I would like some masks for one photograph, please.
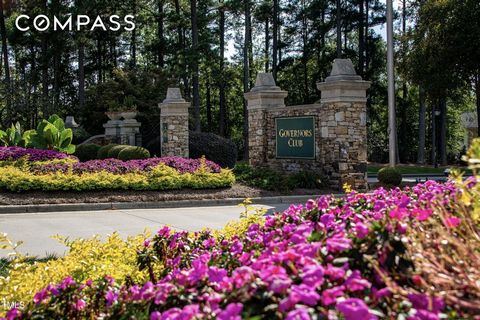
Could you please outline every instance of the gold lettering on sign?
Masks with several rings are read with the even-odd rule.
[[[292,148],[298,148],[303,147],[303,140],[297,140],[290,138],[288,141],[288,146]]]
[[[280,129],[278,133],[280,137],[296,138],[301,137],[312,137],[313,135],[313,133],[311,129],[300,130],[296,129],[284,130],[286,129]]]

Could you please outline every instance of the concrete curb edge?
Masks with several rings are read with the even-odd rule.
[[[237,205],[243,202],[245,198],[227,198],[223,199],[180,200],[159,201],[151,202],[116,202],[94,203],[51,204],[17,205],[0,205],[0,214],[44,213],[51,212],[80,211],[124,210],[133,209],[150,209],[173,208],[198,207]],[[252,204],[294,203],[304,203],[310,199],[316,199],[322,195],[294,195],[292,196],[254,197],[252,198]],[[334,196],[340,196],[343,194],[334,194]]]

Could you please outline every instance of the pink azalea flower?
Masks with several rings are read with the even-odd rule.
[[[326,242],[327,250],[332,253],[340,252],[345,251],[351,248],[351,240],[347,238],[340,234],[335,234],[335,235],[329,238],[327,238]]]
[[[230,303],[226,308],[217,315],[217,319],[220,320],[241,320],[241,314],[243,307],[244,306],[240,303]]]
[[[336,306],[337,310],[341,312],[345,318],[345,320],[373,320],[378,318],[371,314],[367,305],[362,300],[355,298],[350,298],[340,302]]]
[[[285,319],[288,320],[310,320],[311,318],[307,310],[302,308],[300,309],[298,309],[290,311],[287,315]]]
[[[461,219],[457,217],[453,216],[452,216],[445,219],[445,225],[449,228],[455,228],[461,223]]]

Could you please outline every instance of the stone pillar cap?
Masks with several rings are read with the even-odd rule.
[[[174,88],[168,88],[167,91],[166,99],[164,99],[163,103],[167,103],[178,102],[182,103],[187,102],[183,98],[181,94],[180,88],[176,87],[172,87]]]
[[[325,79],[325,82],[330,82],[342,80],[362,80],[361,76],[357,75],[352,62],[350,59],[334,59],[333,66],[331,71],[330,76]]]
[[[256,79],[255,86],[250,90],[253,91],[281,91],[280,87],[276,86],[276,84],[272,73],[258,73]]]

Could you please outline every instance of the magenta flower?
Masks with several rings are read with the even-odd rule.
[[[357,222],[355,225],[355,230],[357,238],[362,239],[366,237],[368,235],[369,231],[369,227],[363,223],[361,222]]]
[[[326,242],[327,250],[332,253],[335,253],[345,251],[351,248],[351,240],[347,238],[344,237],[343,234],[335,234],[335,235],[329,238],[327,238]]]
[[[150,320],[160,320],[161,318],[161,313],[158,311],[153,311],[150,315]]]
[[[361,300],[357,298],[350,298],[340,302],[336,306],[337,310],[341,312],[345,318],[345,320],[373,320],[378,318],[370,313],[368,306]]]
[[[243,307],[244,306],[240,303],[229,303],[226,308],[217,315],[217,319],[220,320],[241,320],[241,314]]]
[[[110,306],[117,301],[118,297],[118,293],[116,293],[111,290],[109,290],[106,294],[105,296],[106,302],[107,307]]]
[[[323,306],[327,306],[331,305],[335,303],[337,298],[342,296],[344,293],[344,289],[341,285],[341,287],[334,287],[330,289],[323,290],[322,293],[321,299]]]
[[[43,302],[49,295],[48,291],[46,289],[42,289],[34,295],[33,301],[35,304],[39,304]]]
[[[75,310],[80,311],[84,309],[86,305],[86,302],[82,299],[77,299],[79,300],[75,301],[73,306]]]
[[[310,320],[311,318],[307,310],[303,309],[298,309],[290,311],[287,315],[285,319],[288,320]]]
[[[444,222],[445,222],[445,225],[449,228],[456,228],[461,223],[461,219],[457,217],[453,216],[446,218]]]

